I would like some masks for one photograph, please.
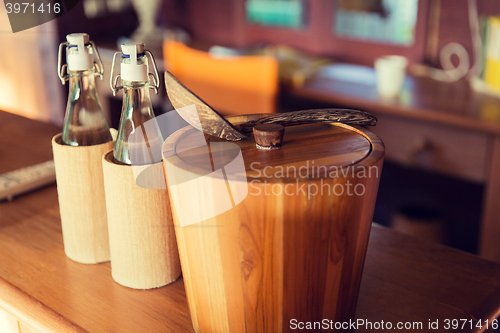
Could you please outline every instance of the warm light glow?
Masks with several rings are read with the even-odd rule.
[[[4,6],[0,6],[0,43],[4,52],[0,52],[0,110],[11,112],[30,118],[61,124],[64,111],[64,102],[62,98],[62,92],[59,86],[60,82],[57,78],[57,70],[56,65],[58,41],[55,22],[51,21],[36,27],[16,33],[12,33],[7,14]]]
[[[6,332],[4,333],[15,332],[19,332],[19,325],[17,320],[12,316],[8,313],[1,309],[0,310],[0,332]]]

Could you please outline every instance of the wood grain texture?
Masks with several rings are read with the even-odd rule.
[[[0,173],[3,173],[44,162],[52,159],[51,138],[62,130],[59,127],[30,120],[26,118],[13,114],[0,111],[0,134],[1,132],[0,157],[3,163],[0,163]],[[32,144],[27,143],[28,137]]]
[[[0,202],[0,263],[0,308],[4,309],[40,333],[65,332],[152,332],[164,330],[172,332],[183,331],[192,332],[191,323],[182,281],[176,281],[167,287],[143,291],[123,287],[112,279],[110,262],[93,265],[83,265],[68,259],[64,252],[56,187],[52,186],[18,198],[12,202]],[[50,144],[46,149],[50,154]]]
[[[480,231],[480,251],[481,255],[490,260],[500,262],[500,243],[497,241],[500,234],[500,226],[499,222],[500,218],[500,136],[491,140],[491,150],[489,168],[487,176],[486,197],[484,204],[482,224]]]
[[[110,257],[108,229],[102,167],[102,155],[114,147],[114,141],[92,146],[75,147],[62,144],[61,135],[57,134],[52,140],[52,145],[55,164],[59,203],[66,255],[71,259],[81,263],[92,264],[109,261]]]
[[[103,167],[111,259],[112,275],[114,280],[124,286],[137,289],[147,289],[160,287],[173,282],[179,278],[181,271],[175,235],[167,192],[163,190],[141,188],[136,184],[131,166],[125,165],[119,165],[112,162],[112,150],[102,157]],[[162,173],[161,162],[150,166]]]
[[[82,265],[71,260],[64,254],[56,186],[51,186],[17,197],[11,202],[0,202],[0,307],[38,332],[118,332],[122,333],[153,332],[194,332],[187,301],[183,280],[179,280],[165,287],[143,291],[123,287],[112,280],[110,262],[93,265]],[[500,265],[465,253],[400,234],[390,229],[372,227],[355,319],[365,319],[373,322],[382,320],[390,322],[444,319],[481,318],[491,320],[497,316],[500,308]],[[0,172],[7,172],[25,166],[46,161],[52,157],[50,141],[60,128],[0,111]],[[227,255],[222,263],[240,262],[238,249],[226,248]],[[230,228],[218,228],[219,235],[225,239],[236,232]],[[231,316],[230,321],[242,322],[243,310]],[[239,290],[225,287],[229,299]],[[230,280],[236,280],[242,275],[239,269],[234,276],[225,276]],[[442,327],[434,332],[451,332]],[[332,289],[339,282],[331,282]],[[227,224],[234,228],[237,224]]]
[[[254,139],[243,140],[236,143],[242,151],[246,173],[231,175],[231,181],[251,182],[248,196],[239,204],[226,212],[193,225],[176,228],[188,299],[196,332],[290,332],[289,321],[294,318],[304,321],[321,321],[324,317],[343,321],[353,319],[378,185],[379,177],[357,177],[359,169],[371,167],[381,169],[384,149],[381,141],[368,131],[342,124],[328,125],[316,124],[286,128],[285,145],[280,150],[262,151],[256,148]],[[195,172],[190,163],[200,160],[185,154],[183,141],[190,140],[188,132],[182,131],[183,135],[173,136],[175,142],[166,141],[165,145],[176,145],[184,152],[176,159],[164,156],[164,167],[185,168],[189,174],[198,172],[199,177],[206,175],[197,163]],[[365,189],[362,195],[340,195],[338,189],[359,186]],[[329,172],[339,166],[345,167],[346,176],[329,176],[317,171],[322,167]],[[302,175],[292,174],[276,175],[280,167],[289,167],[294,170],[306,170]],[[229,118],[234,121],[257,119],[259,115]],[[174,221],[180,225],[178,213],[173,205]],[[219,139],[208,136],[210,146]],[[202,206],[203,202],[192,201],[193,206]],[[325,191],[321,195],[313,189]]]
[[[193,332],[182,279],[166,287],[145,291],[134,290],[120,285],[112,280],[110,262],[93,265],[82,265],[71,260],[65,255],[64,250],[56,185],[52,185],[15,198],[12,202],[0,201],[0,307],[39,333],[68,332]],[[0,172],[6,172],[30,165],[47,161],[52,158],[51,138],[60,132],[61,128],[0,111]]]
[[[455,330],[445,330],[442,324],[444,320],[453,317],[470,320],[475,324],[479,319],[490,322],[500,315],[500,273],[497,263],[480,259],[476,256],[427,241],[421,241],[409,236],[395,232],[391,229],[377,227],[372,229],[362,283],[356,316],[357,319],[366,319],[372,316],[396,323],[402,321],[423,322],[423,331],[427,331],[425,325],[430,321],[440,320],[440,329],[431,331],[456,332],[485,332],[485,327],[467,327]],[[378,295],[377,305],[368,300]],[[372,332],[374,331],[363,327],[359,332]],[[379,279],[381,273],[386,276],[383,280]],[[389,262],[396,263],[390,267],[386,266]],[[379,330],[383,332],[393,332],[394,330]],[[477,295],[485,295],[478,299]],[[384,248],[390,244],[390,248]]]
[[[6,281],[0,279],[0,289],[2,289],[2,297],[0,300],[0,307],[11,313],[15,318],[19,318],[19,321],[33,329],[37,332],[68,332],[83,333],[87,331],[75,325],[50,308],[41,304],[35,299],[26,294],[21,290],[11,285]],[[22,304],[22,310],[13,306]]]

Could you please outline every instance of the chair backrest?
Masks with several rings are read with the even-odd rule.
[[[173,41],[169,41],[164,43],[164,54],[169,71],[198,96],[217,111],[224,114],[276,113],[276,96],[278,89],[278,63],[275,58],[268,56],[242,56],[219,58],[213,57],[209,53],[193,49],[181,43]]]

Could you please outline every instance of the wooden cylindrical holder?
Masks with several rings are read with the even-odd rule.
[[[112,150],[103,156],[103,164],[105,191],[108,221],[112,276],[115,281],[124,286],[137,289],[149,289],[164,286],[176,280],[181,274],[180,264],[168,196],[166,190],[141,188],[136,184],[133,173],[132,166],[115,164],[112,159]],[[158,176],[162,177],[163,173],[161,162],[150,166],[145,175]]]
[[[348,322],[354,316],[385,149],[379,138],[365,129],[341,124],[314,124],[287,127],[286,145],[276,150],[258,150],[252,137],[235,143],[224,142],[211,138],[204,149],[196,129],[187,127],[171,135],[163,145],[163,160],[176,231],[187,297],[194,329],[198,332],[292,332],[291,319],[301,322],[321,322],[324,318],[336,322]],[[234,123],[258,119],[262,115],[247,115],[229,119]],[[198,211],[198,215],[190,213],[189,209]]]
[[[88,264],[94,264],[110,260],[110,255],[107,222],[102,165],[102,155],[114,146],[114,141],[94,146],[81,146],[75,147],[62,144],[61,133],[52,138],[52,145],[55,165],[58,195],[65,253],[71,259],[77,262]]]

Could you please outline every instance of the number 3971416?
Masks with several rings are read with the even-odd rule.
[[[40,13],[53,13],[57,14],[61,12],[61,7],[60,3],[48,3],[47,4],[41,3],[39,5],[34,3],[5,3],[6,10],[8,14],[14,13],[16,14],[33,13],[31,14]]]

